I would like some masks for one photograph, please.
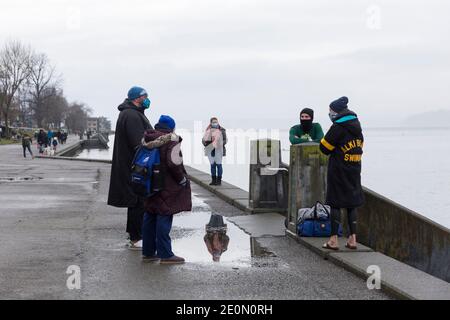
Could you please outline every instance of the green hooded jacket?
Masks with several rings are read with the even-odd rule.
[[[301,125],[300,124],[292,127],[290,130],[289,135],[290,142],[294,145],[309,142],[315,142],[320,143],[321,139],[325,136],[324,135],[321,125],[318,123],[313,123],[312,129],[309,133],[305,133],[302,129]]]

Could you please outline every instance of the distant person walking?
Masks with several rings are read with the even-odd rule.
[[[60,137],[61,141],[61,144],[65,144],[67,140],[67,133],[63,131],[62,133],[61,131],[61,139]]]
[[[127,226],[126,230],[129,234],[130,239],[129,248],[133,250],[141,250],[142,246],[142,224],[144,212],[143,200],[133,193],[131,185],[131,166],[137,148],[141,145],[141,141],[145,131],[152,128],[147,118],[144,113],[150,106],[150,100],[145,89],[138,87],[134,87],[129,90],[127,99],[117,108],[120,112],[116,125],[112,164],[109,193],[108,198],[108,205],[119,207],[128,208],[127,215]]]
[[[48,144],[49,145],[51,145],[54,135],[53,131],[50,128],[47,134]]]
[[[56,137],[54,139],[53,137],[52,146],[54,151],[56,154],[58,143],[58,141]]]
[[[309,108],[304,108],[300,113],[300,124],[294,126],[290,129],[289,136],[290,141],[292,145],[294,145],[309,142],[313,142],[320,143],[320,142],[324,135],[321,125],[313,122],[314,118],[314,111]]]
[[[205,132],[203,137],[202,142],[205,148],[205,154],[208,158],[210,163],[211,168],[211,172],[212,182],[209,184],[215,186],[220,186],[222,181],[223,171],[223,164],[222,166],[223,159],[226,155],[226,145],[228,141],[226,133],[226,129],[222,127],[219,123],[218,118],[214,117],[210,119],[210,123]]]
[[[347,105],[349,101],[347,97],[341,97],[330,104],[329,116],[333,124],[321,142],[320,148],[323,153],[330,156],[328,167],[327,185],[326,204],[331,205],[331,219],[332,226],[331,237],[328,242],[324,244],[323,248],[334,250],[338,250],[338,231],[341,221],[341,209],[346,209],[347,211],[349,230],[349,236],[346,247],[350,249],[357,249],[356,245],[357,221],[357,208],[364,204],[364,196],[361,184],[361,162],[363,151],[364,139],[361,126],[356,114],[348,109]]]
[[[44,153],[44,148],[47,148],[48,144],[48,136],[43,129],[40,129],[37,140],[37,142],[39,146],[39,152],[40,154]]]
[[[181,144],[182,138],[178,136],[174,133],[175,125],[175,121],[169,116],[162,115],[155,126],[155,130],[146,130],[143,145],[150,149],[159,148],[161,163],[161,170],[164,174],[163,190],[145,200],[145,213],[143,225],[143,252],[144,260],[149,261],[155,261],[161,259],[160,264],[179,264],[184,263],[185,259],[175,255],[172,251],[170,233],[173,219],[173,215],[185,211],[191,211],[192,207],[190,182],[187,178],[187,174],[183,164],[183,160],[181,150]]]
[[[26,158],[26,150],[28,150],[33,160],[34,158],[34,156],[31,149],[32,141],[32,139],[28,134],[24,133],[22,137],[22,141],[23,153],[24,158]]]

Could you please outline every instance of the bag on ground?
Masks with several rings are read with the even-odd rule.
[[[305,208],[299,209],[298,215],[297,228],[297,232],[299,236],[306,237],[327,237],[331,236],[331,210],[330,206],[322,204],[321,202],[317,202],[315,206],[311,208]],[[338,236],[342,236],[342,226],[339,226]]]

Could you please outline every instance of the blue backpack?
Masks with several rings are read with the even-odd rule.
[[[149,149],[143,146],[141,146],[136,152],[135,156],[132,163],[131,178],[131,184],[133,192],[137,195],[146,198],[151,196],[162,190],[162,178],[160,162],[160,153],[159,149]]]

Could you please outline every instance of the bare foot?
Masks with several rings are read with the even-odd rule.
[[[348,239],[347,243],[351,246],[356,246],[357,244],[356,239],[356,235],[350,235],[350,237]]]
[[[339,250],[339,247],[337,245],[330,242],[326,242],[322,247],[325,249],[335,250]]]

